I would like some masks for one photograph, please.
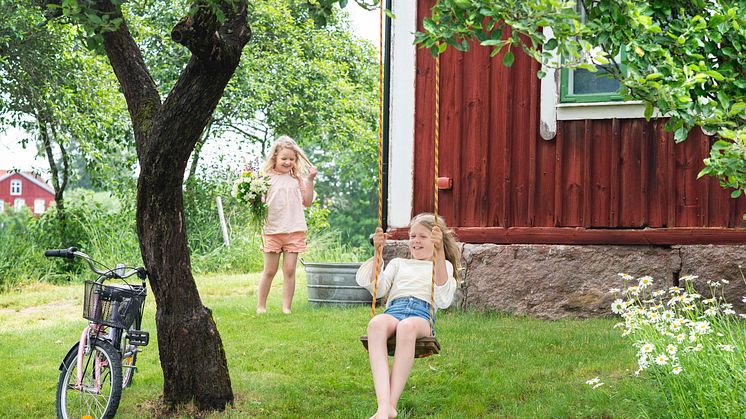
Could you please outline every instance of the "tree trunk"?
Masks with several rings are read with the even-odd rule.
[[[233,397],[226,359],[221,339],[209,309],[203,306],[192,275],[183,210],[183,178],[188,160],[239,62],[241,51],[251,36],[246,20],[247,1],[225,1],[219,4],[225,17],[222,21],[215,17],[210,7],[199,7],[196,12],[179,22],[172,32],[172,38],[192,51],[192,57],[166,99],[162,104],[155,84],[146,67],[139,49],[132,38],[126,23],[122,23],[117,30],[102,33],[106,52],[124,93],[132,121],[140,166],[137,195],[137,227],[143,261],[149,273],[150,283],[157,304],[156,319],[160,359],[164,377],[164,401],[169,407],[194,401],[200,410],[223,410]],[[108,15],[110,19],[122,17],[120,9],[110,0],[98,0],[96,4],[96,13]]]
[[[202,304],[191,271],[183,212],[182,178],[186,162],[166,159],[159,165],[143,165],[138,182],[137,209],[138,230],[144,260],[150,274],[151,284],[157,303],[156,319],[161,365],[164,376],[164,399],[170,407],[194,400],[199,409],[222,410],[226,404],[234,402],[227,363],[220,336],[209,309]]]

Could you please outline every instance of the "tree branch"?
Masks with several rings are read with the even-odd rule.
[[[148,139],[155,118],[161,108],[161,103],[156,84],[150,75],[139,48],[132,37],[119,7],[114,5],[110,0],[99,0],[96,6],[100,12],[109,14],[115,18],[122,18],[122,24],[114,31],[103,33],[104,47],[115,74],[122,87],[132,121],[137,146],[138,156],[142,157],[150,146]]]

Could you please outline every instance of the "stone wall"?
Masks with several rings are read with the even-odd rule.
[[[697,287],[705,297],[711,296],[705,281],[726,279],[730,283],[724,286],[725,297],[739,313],[746,312],[746,304],[742,300],[746,294],[746,286],[738,265],[746,265],[746,246],[710,245],[671,246],[524,245],[465,244],[462,247],[462,264],[465,269],[465,276],[456,297],[456,306],[464,309],[490,310],[555,319],[566,317],[587,317],[611,315],[610,306],[614,297],[608,292],[611,287],[623,288],[623,279],[617,274],[624,273],[637,277],[649,275],[654,279],[653,288],[666,288],[678,284],[678,278],[685,275],[698,275]],[[408,256],[407,241],[390,241],[384,251],[385,259]]]

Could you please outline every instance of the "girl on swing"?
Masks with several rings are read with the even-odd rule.
[[[456,277],[460,267],[460,249],[453,235],[446,227],[443,219],[439,216],[436,226],[434,214],[424,213],[412,218],[409,227],[409,243],[410,259],[395,258],[383,269],[382,250],[387,237],[379,226],[373,237],[375,256],[364,263],[356,274],[356,282],[373,293],[375,281],[376,256],[380,270],[376,295],[388,297],[385,312],[371,318],[367,328],[369,357],[377,401],[377,413],[371,418],[382,419],[397,417],[397,404],[413,365],[416,339],[431,335],[430,320],[430,303],[434,300],[433,314],[440,308],[447,308],[452,303],[457,285]],[[387,340],[396,335],[396,347],[390,371],[388,361]],[[432,295],[433,258],[435,254],[435,287]],[[434,316],[432,322],[433,328],[436,320]]]

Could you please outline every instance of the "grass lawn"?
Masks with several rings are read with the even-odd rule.
[[[547,321],[494,314],[451,311],[439,313],[438,335],[443,348],[441,355],[417,360],[398,408],[402,418],[514,418],[624,418],[665,416],[665,403],[654,385],[643,378],[633,377],[635,349],[613,329],[614,319]],[[258,316],[254,311],[259,274],[200,276],[197,281],[204,303],[212,309],[225,346],[236,402],[233,408],[207,417],[366,418],[375,412],[375,400],[366,353],[357,339],[365,332],[370,307],[313,309],[306,301],[305,278],[300,267],[293,315],[282,315],[280,308],[281,276],[273,284],[267,314]],[[59,362],[76,339],[86,322],[81,316],[83,285],[57,286],[38,283],[0,296],[0,417],[53,417]],[[117,418],[156,417],[161,411],[159,401],[162,385],[154,323],[155,305],[151,294],[146,307],[144,326],[151,334],[151,342],[139,357],[134,386],[124,391]],[[604,385],[594,391],[584,382],[599,375]],[[179,412],[178,417],[193,417],[193,411],[187,408]]]

